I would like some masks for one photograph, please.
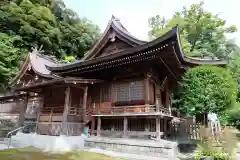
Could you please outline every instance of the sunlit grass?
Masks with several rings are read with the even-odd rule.
[[[0,153],[1,160],[122,160],[118,158],[109,157],[102,154],[92,153],[93,152],[79,151],[66,153],[62,154],[56,153],[51,153],[41,152],[40,150],[33,148],[27,148],[23,149],[15,149],[1,150]]]

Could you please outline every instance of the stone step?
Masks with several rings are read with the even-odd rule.
[[[150,156],[135,154],[131,154],[122,152],[118,152],[106,150],[101,149],[97,148],[86,148],[83,150],[90,152],[98,153],[100,154],[104,154],[104,155],[113,157],[120,158],[128,160],[148,160],[146,159],[153,160],[167,160],[170,158],[158,157],[154,156]],[[171,157],[171,160],[178,160],[177,158],[173,159]]]
[[[85,147],[92,148],[96,148],[109,151],[126,153],[129,154],[135,154],[143,156],[149,156],[166,158],[175,159],[175,158],[178,153],[177,144],[164,140],[159,141],[147,140],[132,139],[120,138],[115,138],[95,137],[91,137],[86,139],[85,140]]]

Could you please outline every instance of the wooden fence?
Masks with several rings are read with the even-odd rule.
[[[183,119],[179,122],[172,122],[171,129],[171,138],[177,140],[201,140],[203,136],[204,137],[207,137],[212,139],[213,140],[219,140],[220,136],[226,134],[225,132],[225,128],[229,129],[232,133],[235,130],[231,127],[223,127],[222,126],[221,131],[216,130],[216,126],[212,128],[206,128],[204,129],[202,124],[200,123],[196,123],[194,119],[192,118],[186,118],[188,119]],[[237,133],[236,134],[237,136]]]

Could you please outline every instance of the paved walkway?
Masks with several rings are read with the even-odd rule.
[[[0,150],[8,149],[8,146],[5,144],[1,144],[0,142]],[[10,146],[9,148],[14,148]]]
[[[99,149],[97,148],[90,148],[88,149],[84,149],[85,151],[98,153],[113,157],[122,158],[129,160],[168,160],[167,158],[157,157],[148,156],[140,155],[133,154],[123,153],[111,151]],[[172,157],[171,160],[173,160]],[[176,160],[178,160],[177,158]]]

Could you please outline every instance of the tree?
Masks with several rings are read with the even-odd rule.
[[[227,44],[228,41],[225,35],[229,33],[233,33],[237,31],[236,26],[225,27],[226,21],[222,19],[217,15],[215,15],[207,11],[205,11],[203,7],[204,3],[200,2],[199,4],[194,4],[190,6],[190,8],[185,7],[180,11],[175,13],[169,21],[167,19],[158,15],[149,19],[149,25],[151,28],[149,34],[152,38],[156,38],[164,34],[174,26],[178,24],[180,27],[180,34],[183,47],[186,54],[190,56],[196,56],[201,57],[208,56],[220,58],[225,58],[232,52],[232,48],[229,48]]]
[[[64,3],[59,0],[17,0],[2,4],[0,7],[0,20],[1,22],[0,27],[0,31],[6,33],[10,35],[18,35],[23,39],[24,45],[23,47],[25,47],[29,50],[34,46],[38,45],[39,46],[43,45],[43,49],[46,54],[56,55],[59,59],[67,55],[76,56],[80,59],[98,37],[99,35],[99,28],[86,19],[80,19],[76,13],[69,9],[65,7]]]
[[[212,112],[219,114],[223,113],[225,111],[230,108],[235,104],[236,100],[237,89],[237,85],[235,81],[227,70],[223,68],[212,66],[200,66],[193,68],[189,69],[185,74],[180,84],[180,92],[181,102],[180,110],[184,113],[191,115],[203,115],[207,113]]]
[[[22,41],[22,39],[18,36],[8,36],[7,34],[1,33],[0,34],[0,88],[4,88],[7,84],[14,76],[17,72],[21,62],[27,53],[27,50],[14,47],[14,45],[20,45]]]
[[[227,121],[228,125],[234,126],[235,127],[240,130],[240,104],[239,102],[235,104],[234,108],[228,111],[227,114]]]

